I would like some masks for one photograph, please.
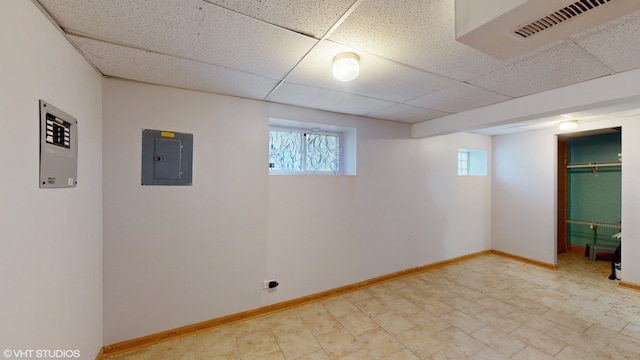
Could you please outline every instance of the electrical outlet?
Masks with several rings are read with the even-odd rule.
[[[268,290],[269,288],[269,283],[272,282],[276,282],[276,280],[275,279],[272,279],[268,280],[264,280],[262,285],[262,289],[264,290]]]

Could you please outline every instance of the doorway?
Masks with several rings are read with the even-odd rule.
[[[557,254],[569,251],[582,253],[591,260],[604,260],[610,258],[607,254],[614,252],[620,242],[620,237],[615,236],[621,232],[621,127],[591,131],[558,135],[558,171],[557,248]],[[598,253],[601,259],[595,258]]]

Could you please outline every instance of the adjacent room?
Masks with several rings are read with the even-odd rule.
[[[612,0],[549,1],[539,0],[422,0],[239,1],[217,0],[3,0],[0,4],[0,107],[3,113],[3,167],[0,227],[1,316],[0,345],[5,358],[160,359],[419,359],[472,358],[511,359],[634,358],[640,355],[640,261],[640,187],[640,145],[640,1]],[[610,281],[611,263],[619,267]]]

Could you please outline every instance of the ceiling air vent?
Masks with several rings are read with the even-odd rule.
[[[625,15],[640,9],[640,0],[499,0],[455,0],[456,40],[496,58],[504,60],[523,54],[541,47],[567,38],[577,33]]]
[[[526,38],[540,32],[562,23],[574,17],[585,13],[592,10],[601,5],[606,4],[614,0],[580,0],[568,6],[558,10],[548,15],[520,28],[513,33],[522,37],[522,38]]]

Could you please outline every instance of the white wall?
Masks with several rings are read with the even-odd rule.
[[[492,249],[552,264],[556,263],[555,251],[556,177],[557,139],[553,131],[534,131],[493,137],[492,210]]]
[[[420,140],[411,140],[409,125],[189,91],[116,80],[104,80],[104,237],[105,345],[318,292],[397,271],[471,253],[489,248],[489,178],[457,179],[457,148],[491,147],[489,137],[466,135]],[[357,128],[357,176],[268,176],[268,117]],[[140,144],[142,128],[194,133],[194,178],[192,187],[141,187],[140,182]],[[277,278],[281,284],[274,293],[261,290],[262,279]],[[451,216],[457,218],[444,229],[441,222]],[[447,202],[447,196],[459,196],[455,202]],[[464,206],[470,197],[473,204]]]
[[[101,78],[31,2],[22,0],[2,0],[0,6],[0,94],[2,173],[0,180],[0,246],[0,349],[21,350],[79,350],[83,359],[94,359],[102,344],[102,199]],[[78,118],[79,149],[78,187],[65,189],[39,189],[39,98]]]
[[[421,171],[428,190],[419,200],[423,216],[419,221],[422,232],[435,237],[441,258],[451,258],[470,253],[491,249],[491,171],[492,167],[491,158],[492,151],[491,137],[466,133],[459,133],[420,140],[420,160],[425,164]],[[458,148],[487,151],[487,176],[457,176],[458,166]]]
[[[638,139],[640,139],[640,116],[621,119],[622,127],[622,152],[623,156],[622,175],[622,229],[623,233],[622,244],[622,280],[635,284],[640,284],[640,261],[637,260],[640,256],[640,223],[638,220],[640,216],[640,167],[636,164],[640,164],[640,146],[638,146]]]
[[[556,170],[557,156],[557,129],[542,130],[493,137],[494,163],[492,201],[492,248],[498,250],[548,263],[556,263],[556,246],[557,174]],[[640,225],[637,221],[640,210],[640,186],[640,172],[635,164],[640,160],[640,149],[637,145],[637,140],[640,136],[640,117],[617,118],[613,114],[610,119],[581,123],[578,131],[584,131],[622,126],[622,141],[623,163],[622,172],[623,280],[636,284],[640,283],[640,264],[636,260],[640,250]]]

